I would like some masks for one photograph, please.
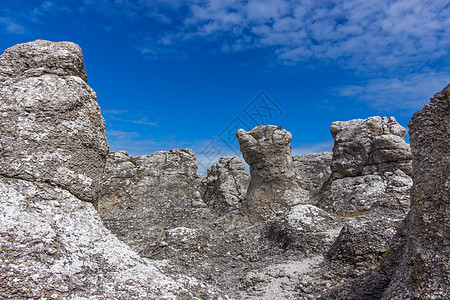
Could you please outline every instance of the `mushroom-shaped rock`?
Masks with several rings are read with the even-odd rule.
[[[243,208],[249,213],[259,218],[267,219],[297,204],[306,204],[309,200],[309,192],[299,187],[297,183],[292,160],[290,144],[292,137],[291,133],[278,126],[270,125],[254,127],[249,133],[242,129],[238,130],[236,135],[238,139],[243,157],[250,167],[250,172],[251,178]]]

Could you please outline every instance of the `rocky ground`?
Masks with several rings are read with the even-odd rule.
[[[445,299],[449,286],[449,128],[449,86],[435,96],[423,110],[415,114],[410,124],[411,147],[403,140],[406,130],[392,117],[375,117],[332,123],[330,129],[335,142],[333,153],[307,154],[292,157],[290,145],[292,134],[278,126],[259,126],[248,132],[240,129],[236,135],[250,173],[238,157],[223,157],[204,174],[198,174],[194,153],[189,149],[175,149],[132,158],[126,151],[108,152],[103,119],[94,92],[88,87],[80,48],[76,44],[36,41],[8,48],[0,58],[1,141],[0,156],[0,238],[1,243],[0,294],[3,298],[25,299],[29,298],[150,299],[170,298],[183,299],[408,299],[412,298]]]

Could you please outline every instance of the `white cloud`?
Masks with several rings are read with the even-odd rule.
[[[424,0],[371,1],[361,0],[337,1],[283,1],[279,0],[247,1],[230,0],[224,1],[211,0],[207,1],[189,1],[183,7],[188,13],[177,15],[180,26],[160,33],[159,41],[151,47],[164,46],[168,39],[171,45],[184,47],[188,42],[193,42],[199,39],[209,42],[219,41],[223,45],[221,49],[228,52],[256,48],[273,48],[277,59],[284,63],[288,62],[292,63],[301,62],[309,59],[334,60],[342,67],[374,70],[401,67],[408,65],[412,66],[444,57],[450,47],[450,3],[442,0]],[[231,46],[238,43],[237,47]]]
[[[428,103],[429,98],[439,91],[450,82],[450,73],[429,71],[418,74],[411,74],[403,77],[383,78],[372,79],[361,85],[349,85],[338,88],[336,92],[339,96],[356,98],[366,102],[371,106],[382,111],[391,111],[394,109],[411,109],[416,110]]]
[[[25,27],[15,21],[10,18],[6,17],[0,17],[0,25],[4,25],[3,26],[6,31],[7,32],[11,34],[24,34],[27,32],[26,31]]]
[[[305,154],[310,153],[316,153],[331,152],[334,144],[334,140],[328,140],[328,141],[313,143],[304,144],[300,144],[293,146],[292,147],[292,151],[291,149],[292,156]]]

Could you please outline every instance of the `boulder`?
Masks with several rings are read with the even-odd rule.
[[[394,117],[389,118],[376,116],[365,119],[357,119],[344,122],[338,121],[331,124],[330,130],[335,142],[333,150],[332,177],[334,179],[378,173],[395,169],[401,169],[406,175],[411,175],[411,160],[412,158],[409,145],[405,142],[404,137],[406,129],[397,123]]]
[[[309,200],[309,192],[301,188],[296,181],[291,152],[290,143],[292,139],[292,134],[278,126],[269,125],[265,126],[259,126],[254,128],[248,132],[242,129],[238,130],[236,136],[238,139],[243,156],[245,160],[250,167],[251,178],[243,208],[251,215],[258,219],[267,219],[279,213],[282,213],[290,207],[300,204],[306,204]]]
[[[247,188],[250,180],[250,176],[241,160],[237,157],[221,157],[218,163],[208,168],[206,177],[202,182],[204,191],[202,194],[203,201],[211,208],[218,211],[225,212],[234,209],[240,209],[247,192]]]
[[[66,42],[56,43],[38,40],[34,42],[14,46],[6,50],[0,57],[0,117],[1,144],[0,151],[0,175],[44,182],[66,189],[83,200],[96,203],[98,194],[99,180],[103,173],[108,148],[105,132],[105,123],[96,100],[96,94],[86,83],[86,77],[80,48],[75,44]]]

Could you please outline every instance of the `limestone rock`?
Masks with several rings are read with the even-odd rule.
[[[376,218],[367,218],[362,214],[359,216],[355,215],[346,217],[348,220],[330,249],[327,254],[332,261],[338,261],[344,264],[344,268],[351,269],[352,276],[359,276],[372,268],[377,266],[391,246],[391,241],[396,231],[396,227],[401,223],[402,219],[394,219],[387,217],[379,216]]]
[[[99,179],[102,175],[108,148],[105,132],[105,123],[96,100],[96,93],[85,83],[86,77],[80,47],[71,43],[55,43],[44,41],[37,41],[10,47],[0,58],[0,117],[1,144],[0,153],[0,174],[2,175],[30,180],[38,179],[68,190],[81,199],[95,203],[97,199]]]
[[[380,209],[390,213],[405,214],[409,208],[409,190],[412,184],[411,175],[411,154],[409,146],[404,140],[405,129],[398,124],[393,117],[389,118],[383,117],[371,117],[365,120],[358,119],[345,122],[333,122],[330,129],[335,140],[331,167],[332,173],[328,181],[324,185],[322,192],[318,197],[317,204],[322,208],[330,212],[340,215],[352,214]]]
[[[258,218],[266,219],[279,213],[284,211],[288,208],[298,204],[306,204],[309,200],[309,192],[299,187],[295,179],[295,175],[291,153],[290,143],[292,139],[292,134],[280,127],[271,125],[254,127],[249,133],[242,129],[238,130],[236,135],[238,139],[244,159],[250,167],[251,178],[244,204],[249,213]]]
[[[228,211],[231,209],[239,209],[246,195],[248,185],[250,180],[250,176],[241,160],[236,157],[221,157],[218,163],[208,168],[206,177],[203,182],[204,190],[202,197],[205,203],[213,209],[224,212]]]
[[[294,170],[298,184],[303,188],[311,192],[316,192],[321,189],[323,185],[329,178],[331,174],[332,153],[328,152],[322,153],[311,153],[300,155],[293,156],[293,162]]]
[[[335,217],[315,206],[307,204],[305,205],[298,205],[289,210],[282,218],[273,218],[267,222],[266,234],[269,239],[277,243],[281,247],[285,249],[290,248],[300,250],[305,254],[318,253],[323,253],[331,246],[331,242],[336,238],[339,233],[342,226],[341,222]]]
[[[444,299],[448,298],[450,283],[449,261],[450,255],[449,245],[450,229],[449,172],[450,158],[448,141],[450,140],[450,84],[444,90],[436,94],[424,108],[413,115],[412,121],[408,124],[410,128],[410,139],[413,158],[413,186],[410,191],[411,195],[411,204],[410,209],[406,217],[398,228],[389,248],[378,267],[355,279],[330,290],[322,295],[321,299]]]
[[[194,154],[191,149],[176,149],[168,151],[158,151],[152,154],[135,157],[130,156],[124,151],[112,152],[108,156],[102,183],[102,188],[99,200],[99,209],[106,226],[121,239],[125,241],[141,254],[149,255],[152,251],[149,245],[153,245],[164,232],[160,229],[166,226],[172,227],[187,226],[182,221],[189,217],[189,211],[196,196],[196,189],[195,184],[197,167]]]
[[[42,40],[35,40],[37,41],[16,45],[7,49],[0,58],[0,82],[13,79],[14,80],[33,77],[38,77],[45,74],[52,74],[59,77],[70,76],[77,76],[87,83],[87,78],[84,66],[81,48],[76,44],[69,42],[53,42]]]
[[[415,113],[409,123],[411,145],[413,156],[413,178],[414,184],[411,190],[411,208],[399,235],[404,237],[402,254],[390,281],[383,295],[383,299],[403,299],[423,295],[431,299],[443,299],[449,295],[450,283],[450,161],[450,85],[434,96],[431,100],[422,110]]]
[[[219,298],[222,293],[210,286],[200,283],[196,279],[180,275],[166,275],[162,271],[168,263],[146,260],[139,256],[105,228],[93,205],[80,200],[67,191],[38,181],[33,182],[0,176],[0,242],[2,249],[0,256],[0,299],[27,299],[36,298],[59,299],[164,299],[168,298],[189,299]]]
[[[409,146],[404,140],[406,130],[396,122],[395,117],[377,117],[379,116],[366,119],[357,119],[344,122],[337,121],[332,123],[330,129],[332,135],[335,140],[333,151],[332,175],[333,179],[370,174],[380,173],[394,169],[399,169],[408,175],[411,175],[411,154]]]

